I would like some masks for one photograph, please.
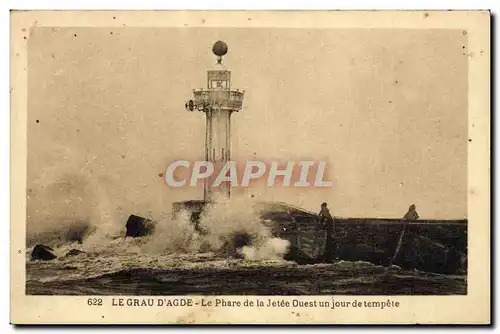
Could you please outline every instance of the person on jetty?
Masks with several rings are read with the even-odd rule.
[[[326,237],[325,254],[325,258],[326,262],[332,261],[332,259],[337,257],[337,246],[335,241],[333,237],[334,231],[334,220],[330,213],[326,202],[321,203],[321,209],[318,215],[320,216],[320,222],[323,228],[326,228]]]
[[[417,212],[416,211],[416,207],[413,203],[409,208],[408,212],[405,215],[403,219],[406,220],[415,221],[419,219],[419,216]]]
[[[321,209],[319,213],[319,215],[322,219],[322,222],[326,222],[328,220],[334,221],[330,213],[326,202],[323,202],[321,205]]]
[[[393,264],[397,257],[399,253],[403,243],[403,239],[407,230],[407,224],[404,224],[401,232],[395,252],[392,258],[388,267],[389,267]],[[416,221],[420,218],[419,217],[418,213],[416,212],[416,208],[415,204],[413,204],[409,207],[408,211],[403,218],[403,220],[410,221]],[[415,247],[410,247],[411,251],[410,254],[411,260],[414,264],[417,254],[416,253]],[[409,239],[413,240],[415,239],[415,235],[412,235]],[[413,233],[415,233],[414,230]]]

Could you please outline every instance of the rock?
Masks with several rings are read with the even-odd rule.
[[[285,254],[284,259],[287,261],[292,261],[300,265],[314,264],[319,262],[321,261],[317,259],[304,252],[302,248],[298,247],[292,243],[289,245],[288,250]]]
[[[65,257],[74,256],[85,253],[86,252],[81,251],[77,249],[72,249],[68,251],[65,255]]]
[[[252,238],[248,233],[244,232],[239,232],[241,233],[235,233],[232,238],[232,241],[235,248],[240,248],[244,246],[248,246],[251,245]]]
[[[242,247],[246,246],[250,246],[252,241],[252,237],[248,233],[244,232],[236,232],[229,237],[224,243],[219,251],[220,255],[238,258],[242,258],[243,256],[241,252]]]
[[[54,254],[54,249],[45,245],[37,244],[33,249],[31,255],[31,261],[39,260],[46,261],[52,260],[58,257]]]
[[[149,219],[134,215],[130,215],[127,221],[126,226],[126,233],[125,237],[141,237],[150,235],[153,233],[155,226],[155,222]]]

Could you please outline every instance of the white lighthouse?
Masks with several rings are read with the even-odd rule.
[[[213,46],[212,51],[217,57],[217,62],[214,68],[207,71],[207,89],[194,89],[194,100],[189,100],[185,106],[188,111],[198,110],[206,114],[205,160],[213,163],[215,171],[220,171],[226,162],[231,160],[231,116],[233,112],[239,112],[242,108],[244,92],[237,89],[232,89],[231,84],[231,73],[222,63],[222,57],[228,52],[228,47],[226,43],[222,41],[217,41]],[[213,200],[215,196],[225,198],[229,198],[231,193],[231,184],[228,182],[223,182],[219,187],[212,187],[213,180],[206,178],[204,186],[204,201],[208,202]]]

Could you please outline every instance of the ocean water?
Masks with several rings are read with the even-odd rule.
[[[396,266],[386,268],[362,261],[354,262],[344,261],[328,264],[300,265],[277,258],[269,259],[254,259],[229,257],[219,252],[165,252],[161,254],[144,251],[151,242],[148,238],[129,239],[113,238],[100,246],[74,243],[65,243],[54,249],[59,258],[49,261],[30,261],[31,248],[27,249],[26,262],[27,276],[26,289],[28,295],[454,295],[467,293],[467,279],[465,275],[444,275],[413,270],[403,270]],[[64,256],[71,249],[78,249],[86,252],[73,256]]]
[[[140,238],[124,238],[126,220],[119,218],[115,209],[121,202],[113,202],[95,189],[92,203],[98,203],[82,209],[82,214],[68,213],[63,220],[55,218],[50,209],[33,214],[28,225],[26,257],[26,291],[28,295],[377,295],[442,295],[467,293],[467,275],[447,275],[417,271],[403,270],[396,266],[387,268],[367,262],[339,261],[335,263],[301,265],[283,259],[290,246],[289,241],[276,236],[254,208],[254,204],[247,199],[233,198],[229,201],[219,201],[205,209],[199,225],[206,233],[199,234],[190,221],[188,213],[182,212],[175,216],[150,217],[157,222],[153,235]],[[54,248],[57,258],[50,261],[30,261],[31,250],[37,243]],[[243,233],[251,236],[251,245],[234,250],[234,235]],[[85,253],[72,256],[66,256],[71,249],[77,249]],[[74,202],[78,204],[86,193],[83,189]],[[70,242],[76,237],[83,238],[82,243]],[[73,198],[64,193],[65,198]]]

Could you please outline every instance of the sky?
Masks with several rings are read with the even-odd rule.
[[[362,29],[170,28],[33,28],[28,43],[28,223],[42,216],[67,217],[88,215],[90,211],[105,211],[120,219],[132,213],[155,217],[171,211],[173,201],[203,198],[202,188],[169,188],[161,177],[169,163],[175,160],[196,160],[204,157],[205,123],[204,114],[185,111],[184,103],[192,97],[192,89],[206,86],[206,71],[214,66],[216,60],[210,49],[215,41],[224,40],[230,48],[223,62],[232,72],[232,87],[246,90],[242,111],[232,116],[232,160],[243,161],[248,158],[266,160],[323,160],[328,162],[328,178],[333,181],[333,188],[271,188],[262,186],[234,191],[235,196],[255,196],[259,199],[285,202],[318,212],[322,202],[327,201],[333,215],[341,217],[364,217],[401,218],[413,203],[422,219],[451,219],[467,217],[467,37],[459,30]]]

